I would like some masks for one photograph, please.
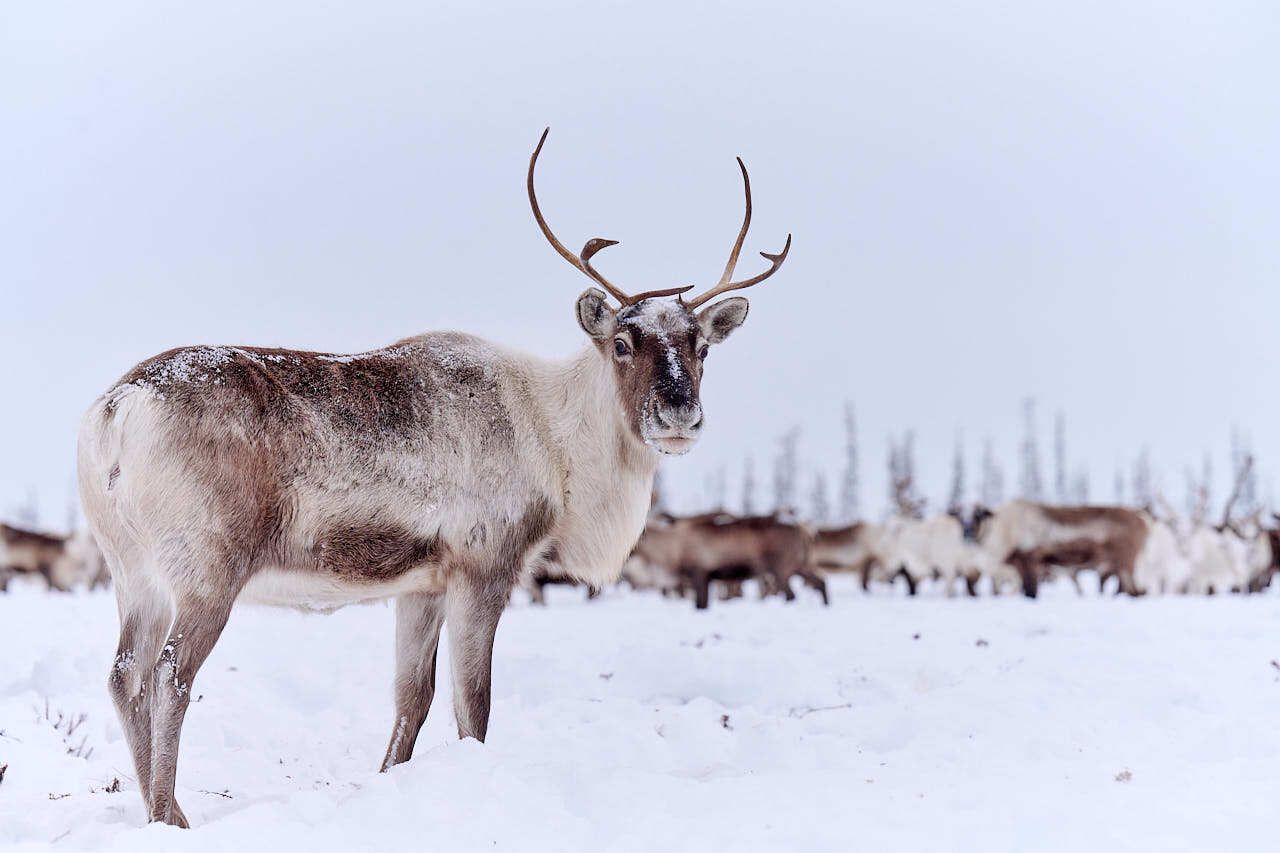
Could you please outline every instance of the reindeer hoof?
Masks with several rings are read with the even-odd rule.
[[[171,801],[167,809],[153,810],[150,818],[150,822],[159,822],[185,829],[190,828],[188,820],[180,807],[176,801]]]

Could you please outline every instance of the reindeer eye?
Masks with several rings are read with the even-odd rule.
[[[626,357],[630,352],[630,347],[625,341],[619,338],[615,340],[614,350],[617,357]]]
[[[704,344],[698,349],[697,353],[697,357],[701,360],[705,360],[708,354],[709,350],[708,345]]]

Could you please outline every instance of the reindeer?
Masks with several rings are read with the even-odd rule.
[[[458,736],[485,740],[489,720],[492,652],[498,620],[522,571],[545,564],[594,586],[615,578],[644,524],[658,457],[689,452],[704,426],[699,393],[708,348],[725,340],[747,318],[748,301],[738,295],[707,305],[716,296],[756,285],[776,273],[789,253],[790,237],[763,272],[737,281],[732,278],[751,220],[750,182],[741,160],[747,211],[719,283],[686,303],[686,286],[627,295],[592,266],[593,255],[616,241],[594,238],[576,255],[548,227],[534,192],[534,168],[547,138],[545,131],[530,157],[526,185],[535,222],[557,253],[596,283],[576,300],[576,317],[590,344],[566,361],[543,360],[458,332],[427,333],[357,356],[250,347],[191,347],[172,350],[140,363],[96,401],[84,417],[79,435],[78,478],[86,516],[110,568],[120,611],[120,637],[108,684],[125,732],[150,820],[188,826],[174,794],[179,738],[195,678],[240,598],[325,612],[360,601],[396,598],[395,716],[382,769],[408,760],[432,700],[440,626],[448,621]]]
[[[788,602],[796,598],[790,584],[792,577],[798,577],[820,595],[824,605],[830,603],[825,580],[809,568],[811,536],[800,526],[772,516],[733,517],[717,514],[686,520],[688,534],[678,567],[679,573],[689,579],[695,592],[695,607],[702,609],[708,605],[709,581],[718,580],[730,585],[754,578],[759,580],[764,594],[780,593]]]
[[[814,532],[810,550],[810,567],[815,572],[840,573],[847,572],[859,576],[864,591],[868,589],[871,570],[877,560],[875,546],[881,535],[880,526],[864,522],[856,522],[843,527],[818,529]]]
[[[1267,551],[1269,558],[1267,565],[1252,576],[1247,584],[1246,591],[1251,593],[1260,592],[1269,587],[1276,574],[1280,572],[1280,530],[1272,528],[1264,531],[1267,541]],[[1280,516],[1273,514],[1273,520],[1280,521]]]
[[[623,565],[620,578],[633,591],[657,591],[664,597],[684,597],[689,588],[674,570],[665,565],[654,562],[642,554],[641,547],[653,522],[651,521],[641,535],[635,550]]]
[[[1183,522],[1160,494],[1155,497],[1165,521],[1148,518],[1150,534],[1138,562],[1138,581],[1140,586],[1151,590],[1206,594],[1222,592],[1259,592],[1267,586],[1280,563],[1280,538],[1275,531],[1263,529],[1259,510],[1242,519],[1236,519],[1234,511],[1254,466],[1253,456],[1246,453],[1237,466],[1234,486],[1225,504],[1221,521],[1211,526],[1207,520],[1209,502],[1207,485],[1202,483],[1195,487],[1193,504],[1189,519]]]
[[[1120,590],[1131,595],[1141,594],[1134,580],[1135,563],[1148,535],[1147,523],[1139,512],[1125,508],[1100,506],[1063,507],[1016,500],[1003,506],[991,517],[984,522],[978,532],[980,544],[1005,562],[1015,566],[1023,576],[1023,593],[1028,597],[1036,597],[1041,568],[1059,565],[1069,568],[1084,565],[1097,566],[1103,579],[1113,575],[1119,579]],[[1084,556],[1084,542],[1093,543],[1090,556]],[[1020,566],[1009,559],[1018,551]],[[1060,545],[1065,553],[1054,554]]]
[[[110,573],[102,554],[88,529],[80,529],[73,532],[67,539],[62,560],[54,565],[53,576],[65,578],[68,585],[82,585],[91,591],[110,586]]]
[[[1188,555],[1189,534],[1179,530],[1179,520],[1175,514],[1167,513],[1163,519],[1143,514],[1148,527],[1148,535],[1135,563],[1135,582],[1138,588],[1147,593],[1167,594],[1185,592],[1192,578],[1193,564]]]
[[[1090,538],[1082,537],[1074,539],[1056,541],[1029,548],[1015,548],[1007,557],[1007,563],[1015,567],[1022,579],[1024,594],[1031,598],[1036,598],[1040,581],[1051,575],[1054,569],[1074,570],[1096,567],[1105,562],[1107,557],[1104,545]],[[1072,578],[1078,593],[1081,589],[1073,573]]]
[[[781,594],[790,602],[796,597],[790,587],[791,578],[798,576],[828,603],[826,582],[808,566],[810,536],[801,526],[770,516],[734,517],[721,511],[686,517],[659,515],[650,520],[636,547],[633,558],[656,570],[666,569],[667,575],[681,593],[691,589],[694,593],[696,609],[709,607],[711,582],[722,584],[722,598],[739,597],[741,582],[754,579],[760,582],[762,595]]]
[[[1201,526],[1191,531],[1184,544],[1192,568],[1185,590],[1190,593],[1209,594],[1260,590],[1263,586],[1262,578],[1266,576],[1273,561],[1271,541],[1266,531],[1259,531],[1251,535],[1240,533],[1233,527],[1219,531]]]
[[[41,577],[50,589],[67,592],[71,587],[64,583],[64,572],[55,570],[65,565],[66,537],[24,529],[0,523],[0,591],[7,590],[9,580],[14,577]]]
[[[578,587],[584,585],[576,578],[567,574],[555,573],[555,561],[548,560],[541,562],[521,577],[520,584],[530,596],[531,603],[541,606],[546,606],[545,591],[547,586],[561,586]],[[586,595],[588,600],[596,599],[602,591],[599,587],[587,585]]]
[[[963,577],[969,596],[976,596],[978,580],[982,573],[983,565],[977,558],[981,556],[980,549],[964,540],[962,524],[950,514],[924,519],[896,517],[885,524],[874,548],[874,565],[879,569],[880,579],[891,583],[900,575],[906,580],[909,596],[915,596],[922,581],[932,578],[943,580],[946,595],[953,595],[955,579]]]

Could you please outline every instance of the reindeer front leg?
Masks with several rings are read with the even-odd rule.
[[[395,722],[381,770],[385,771],[392,766],[409,760],[421,728],[428,714],[434,695],[438,643],[444,616],[444,596],[410,592],[396,599],[396,637]]]
[[[514,580],[502,573],[495,573],[498,577],[485,577],[479,573],[470,573],[454,578],[445,596],[446,621],[449,628],[449,643],[454,695],[453,700],[456,721],[460,738],[473,737],[483,742],[486,736],[490,711],[492,659],[494,639],[501,614],[507,603]]]

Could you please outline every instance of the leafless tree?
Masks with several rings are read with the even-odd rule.
[[[845,442],[845,465],[842,477],[839,502],[839,516],[842,521],[851,522],[857,519],[859,515],[859,456],[855,412],[852,402],[846,402],[844,414]]]
[[[66,520],[68,533],[75,533],[79,527],[80,517],[80,509],[78,497],[78,484],[75,476],[70,476],[68,483],[66,506]]]
[[[1032,396],[1024,399],[1024,435],[1021,445],[1021,456],[1020,487],[1021,496],[1029,500],[1042,500],[1044,492],[1036,427],[1035,409],[1036,401]]]
[[[1202,462],[1201,479],[1204,495],[1203,499],[1204,503],[1204,519],[1208,518],[1209,509],[1212,505],[1212,494],[1213,470],[1212,455],[1206,451]]]
[[[1139,508],[1150,512],[1154,506],[1155,490],[1149,452],[1148,448],[1144,447],[1134,462],[1130,494],[1133,504]]]
[[[1066,449],[1066,441],[1065,418],[1064,413],[1060,411],[1055,414],[1054,429],[1054,463],[1055,499],[1061,505],[1069,500]]]
[[[1073,478],[1071,490],[1071,501],[1078,505],[1084,505],[1089,503],[1090,499],[1090,487],[1089,474],[1087,468],[1081,466],[1076,472]]]
[[[779,512],[794,512],[796,508],[796,494],[798,471],[798,445],[800,429],[796,427],[784,433],[779,440],[779,451],[775,460],[774,473],[774,498],[775,510]]]
[[[995,457],[992,440],[988,438],[984,441],[982,463],[982,477],[980,487],[980,499],[982,504],[989,508],[994,508],[1004,501],[1004,473]]]
[[[755,514],[755,495],[756,483],[753,457],[749,455],[745,458],[742,481],[741,511],[744,516],[749,516]]]
[[[953,457],[951,485],[948,502],[947,511],[954,514],[963,513],[966,489],[966,476],[962,435],[957,433]]]
[[[1115,472],[1113,483],[1113,499],[1115,504],[1122,506],[1126,504],[1125,495],[1125,480],[1123,472],[1119,467]]]
[[[725,467],[722,463],[714,469],[707,475],[706,482],[707,508],[715,510],[724,510],[727,506],[727,472]]]
[[[811,519],[815,524],[825,525],[830,520],[830,508],[827,491],[826,479],[822,472],[817,472],[814,477],[811,495]]]
[[[23,502],[17,505],[11,514],[14,522],[19,526],[29,529],[39,528],[40,522],[39,502],[37,490],[34,486],[28,486]]]

